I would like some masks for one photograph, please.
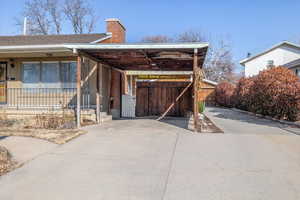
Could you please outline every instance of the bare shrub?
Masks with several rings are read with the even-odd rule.
[[[35,123],[36,127],[34,128],[51,129],[57,129],[61,127],[62,125],[66,123],[64,118],[55,115],[51,115],[39,114],[41,115],[36,115],[35,119]]]

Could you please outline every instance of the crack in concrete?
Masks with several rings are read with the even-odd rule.
[[[163,194],[161,199],[164,200],[166,195],[167,190],[169,182],[169,180],[173,166],[173,164],[175,156],[176,151],[179,138],[179,133],[176,133],[176,138],[173,149],[171,157],[169,164],[168,174],[167,175],[165,183],[163,190]]]

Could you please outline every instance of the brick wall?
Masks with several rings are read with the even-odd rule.
[[[106,22],[107,23],[106,26],[107,32],[112,33],[112,37],[104,42],[105,43],[125,43],[126,39],[126,30],[125,28],[120,21],[121,20],[115,19],[107,19]]]
[[[111,76],[111,101],[110,106],[111,104],[111,110],[113,118],[118,118],[120,117],[121,107],[121,103],[122,87],[124,87],[124,81],[121,88],[121,82],[126,80],[122,80],[122,76],[120,72],[113,70],[112,69]],[[107,30],[105,30],[113,35],[110,39],[103,41],[103,43],[125,43],[126,39],[125,40],[126,34],[126,29],[118,19],[108,19],[106,20],[107,26]]]

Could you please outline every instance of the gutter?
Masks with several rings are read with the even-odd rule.
[[[147,49],[197,49],[206,48],[210,45],[207,43],[130,43],[116,44],[118,43],[114,44],[66,44],[65,47],[71,49],[75,48],[80,49],[84,49],[97,50],[97,49],[102,50],[106,50],[108,49],[113,50],[124,49],[122,50]]]
[[[130,44],[126,43],[122,44],[89,44],[83,43],[85,44],[64,44],[42,45],[30,45],[8,46],[0,46],[0,53],[27,53],[31,53],[38,52],[63,52],[74,51],[73,49],[83,50],[87,49],[94,50],[132,50],[155,49],[167,49],[172,50],[176,49],[180,50],[189,49],[197,49],[208,48],[209,44],[207,43],[161,43],[163,44],[157,43],[141,43],[133,44],[135,43]]]

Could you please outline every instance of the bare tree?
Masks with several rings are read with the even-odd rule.
[[[64,13],[67,19],[71,24],[73,28],[73,31],[75,34],[90,33],[94,30],[96,19],[94,12],[90,7],[85,0],[65,0],[64,11]]]
[[[62,18],[62,11],[59,6],[59,1],[57,0],[47,0],[46,3],[46,9],[48,12],[52,22],[55,29],[56,34],[60,34],[62,30],[62,24],[61,26]],[[60,2],[61,4],[61,1]]]
[[[210,80],[212,80],[218,82],[225,80],[228,81],[233,81],[233,77],[235,77],[234,71],[235,67],[235,65],[232,58],[232,54],[230,45],[223,40],[220,40],[220,41],[217,47],[210,47],[204,66],[204,69],[206,77]]]
[[[28,21],[28,33],[33,35],[37,34],[41,34],[45,35],[49,34],[51,27],[51,22],[47,14],[45,1],[43,0],[29,0],[25,2],[24,12],[23,13],[23,17],[27,17]],[[18,25],[20,26],[23,24],[21,19],[20,21],[19,19]]]
[[[189,30],[189,31],[184,32],[178,35],[176,39],[176,41],[181,42],[206,42],[206,40],[204,36],[201,32],[193,30]]]
[[[204,70],[206,78],[210,80],[218,82],[224,80],[233,81],[237,79],[237,75],[234,73],[235,65],[232,58],[232,53],[231,48],[229,42],[225,42],[222,38],[218,43],[219,44],[212,46],[211,44],[207,54],[206,59],[204,65]],[[206,38],[202,32],[193,30],[189,30],[180,34],[173,40],[171,37],[159,35],[155,36],[147,36],[142,39],[143,42],[168,42],[172,41],[179,42],[207,42]]]
[[[147,36],[141,39],[143,40],[140,41],[147,43],[163,43],[172,42],[173,40],[173,39],[167,36],[163,35],[156,35],[152,36]]]
[[[83,0],[27,0],[25,3],[24,10],[22,14],[22,17],[16,20],[18,26],[23,28],[23,18],[27,17],[28,26],[28,30],[27,34],[36,35],[41,34],[45,35],[50,34],[61,34],[62,32],[64,22],[69,22],[72,26],[74,34],[90,33],[94,30],[96,22],[96,18],[93,10],[88,5],[87,1]]]

